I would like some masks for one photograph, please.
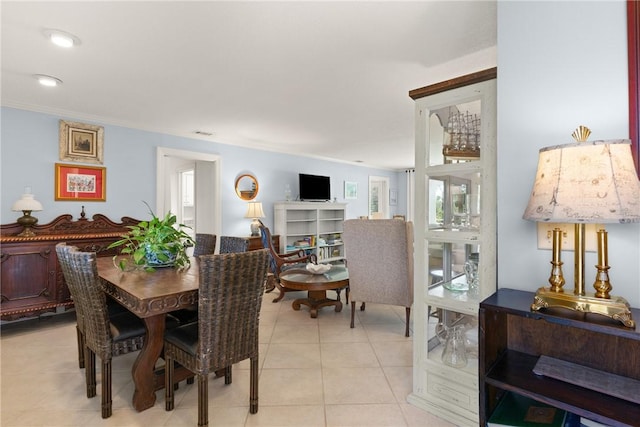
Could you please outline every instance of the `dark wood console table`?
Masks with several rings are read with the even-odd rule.
[[[100,214],[93,215],[92,220],[82,217],[74,222],[70,213],[58,217],[48,224],[33,226],[36,237],[20,237],[16,235],[24,229],[17,223],[0,225],[1,233],[0,237],[1,283],[0,317],[4,320],[13,320],[21,317],[36,316],[42,313],[69,309],[73,304],[56,256],[55,245],[61,242],[68,242],[83,251],[95,251],[100,256],[110,256],[117,253],[117,249],[107,250],[108,245],[128,231],[127,226],[137,224],[139,220],[124,216],[119,224]]]
[[[637,426],[640,419],[640,405],[623,399],[547,377],[534,374],[533,369],[539,358],[543,355],[595,369],[602,372],[640,380],[640,326],[632,329],[603,316],[573,312],[568,310],[531,312],[530,307],[535,293],[506,289],[501,289],[480,304],[479,319],[479,336],[480,426],[485,426],[499,399],[505,391],[510,391],[599,422],[614,426]],[[640,309],[631,309],[633,318],[640,325]]]
[[[248,241],[248,250],[251,251],[256,250],[263,249],[262,241],[260,236],[251,236],[247,237],[242,237]],[[280,240],[279,235],[273,235],[272,240],[275,248],[278,253],[280,253]]]

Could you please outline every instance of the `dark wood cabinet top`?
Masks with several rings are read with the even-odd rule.
[[[19,242],[44,241],[66,239],[85,239],[98,235],[102,236],[115,237],[128,231],[127,226],[137,225],[140,221],[130,217],[122,217],[120,222],[115,222],[104,215],[100,214],[93,215],[92,220],[82,217],[74,221],[72,214],[65,214],[59,216],[49,223],[33,226],[32,229],[36,235],[32,237],[24,237],[16,236],[24,229],[21,225],[17,223],[4,224],[0,226],[0,243]]]
[[[627,328],[619,322],[605,316],[592,313],[583,313],[561,308],[551,308],[538,311],[531,311],[530,307],[533,302],[535,293],[507,288],[502,288],[480,303],[480,308],[490,308],[495,311],[505,312],[533,319],[542,319],[551,323],[615,335],[623,336],[634,339],[640,340],[640,309],[631,308],[632,316],[636,323],[636,328]]]

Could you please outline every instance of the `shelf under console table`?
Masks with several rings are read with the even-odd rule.
[[[70,308],[73,304],[56,256],[55,245],[61,242],[76,246],[81,250],[95,252],[100,256],[111,256],[117,253],[118,249],[106,249],[109,245],[129,230],[127,226],[138,224],[139,220],[128,217],[122,217],[120,222],[114,222],[104,215],[96,213],[91,220],[83,217],[74,221],[72,215],[66,214],[58,217],[49,223],[31,227],[36,236],[30,237],[17,236],[24,229],[17,223],[0,225],[0,246],[1,276],[0,319],[5,320],[13,320],[23,317],[36,316],[46,312],[53,312]]]
[[[479,319],[479,336],[480,426],[485,426],[502,395],[507,391],[516,393],[584,417],[612,426],[636,426],[640,417],[640,407],[637,403],[567,382],[536,374],[532,371],[542,355],[597,370],[604,375],[620,376],[640,382],[640,327],[628,328],[606,317],[595,314],[579,313],[561,309],[532,312],[530,308],[535,293],[502,288],[480,304]],[[640,309],[631,309],[633,318],[640,319]]]

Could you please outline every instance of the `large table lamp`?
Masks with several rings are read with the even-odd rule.
[[[259,218],[264,218],[265,216],[262,206],[262,202],[249,202],[247,211],[244,218],[252,218],[253,220],[251,224],[251,236],[260,236],[259,226],[260,226]]]
[[[585,223],[640,223],[640,185],[632,157],[630,140],[614,140],[586,141],[590,131],[581,125],[573,134],[577,142],[540,149],[536,176],[528,205],[522,218],[532,221],[575,224],[575,284],[573,292],[564,292],[564,279],[562,273],[560,229],[555,229],[553,233],[553,250],[551,274],[549,279],[550,287],[542,287],[537,290],[531,309],[535,311],[551,307],[560,307],[580,312],[601,314],[621,322],[628,327],[636,327],[631,315],[629,303],[623,298],[610,295],[607,234],[603,228],[597,232],[598,256],[594,285],[595,292],[586,292],[584,267],[585,251]]]
[[[36,235],[31,228],[38,222],[37,218],[31,216],[31,212],[36,211],[42,211],[43,207],[39,201],[35,200],[34,195],[30,193],[30,189],[28,186],[25,190],[25,194],[22,194],[22,197],[12,205],[12,211],[23,211],[23,216],[17,219],[16,222],[24,227],[23,231],[17,235],[21,237],[32,237]]]

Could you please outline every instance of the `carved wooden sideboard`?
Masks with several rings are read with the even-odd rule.
[[[32,228],[37,236],[31,237],[20,237],[16,235],[22,231],[22,226],[16,223],[1,225],[0,245],[1,273],[1,283],[0,317],[4,320],[13,320],[21,317],[36,316],[45,312],[65,310],[73,306],[72,301],[56,256],[55,245],[61,242],[76,246],[83,251],[94,251],[100,256],[109,256],[117,253],[118,249],[106,249],[110,244],[128,231],[127,226],[138,224],[139,220],[123,216],[119,224],[100,214],[95,214],[91,220],[84,218],[84,211],[76,222],[70,214],[61,215],[48,224],[37,225]]]

